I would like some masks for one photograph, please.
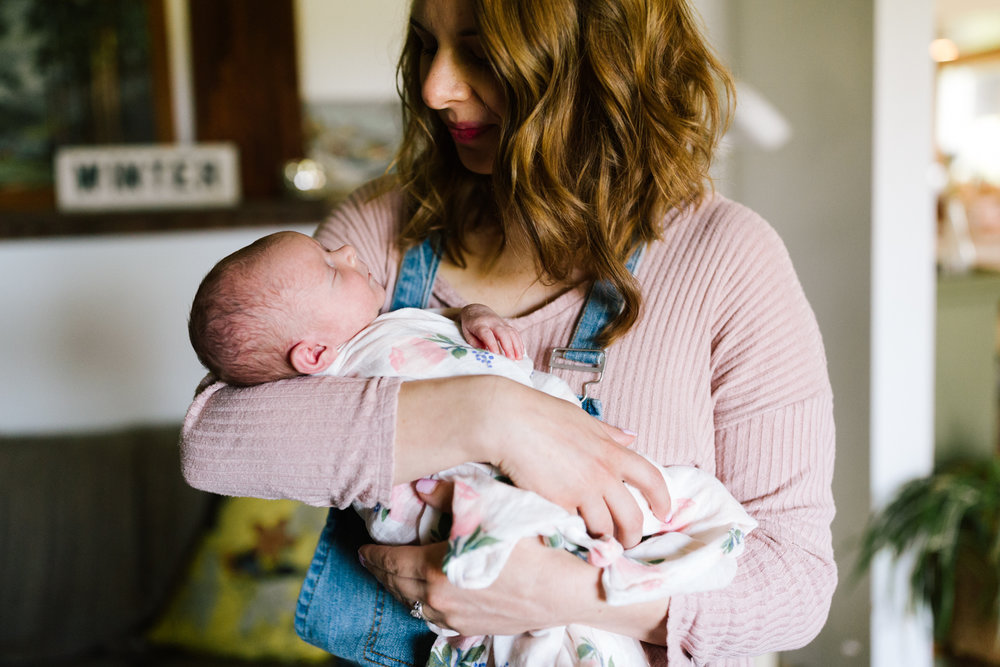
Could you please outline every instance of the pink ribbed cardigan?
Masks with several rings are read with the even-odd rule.
[[[832,400],[821,337],[783,244],[769,225],[748,209],[715,195],[697,209],[671,216],[661,240],[648,248],[637,273],[645,299],[640,322],[611,348],[605,377],[592,393],[603,401],[606,421],[639,433],[635,447],[662,464],[690,464],[716,475],[761,525],[749,538],[736,580],[724,590],[672,598],[665,630],[667,648],[649,650],[655,664],[748,665],[748,656],[799,647],[810,641],[824,624],[837,578],[829,531],[834,512],[831,488],[834,459]],[[394,433],[399,379],[298,378],[241,390],[216,383],[202,386],[186,417],[182,439],[183,473],[192,486],[221,494],[296,499],[315,505],[344,507],[357,498],[367,504],[388,500],[392,483]],[[377,279],[392,288],[399,258],[393,239],[401,210],[398,192],[375,197],[371,186],[361,189],[320,226],[315,236],[330,248],[351,242]],[[583,288],[565,293],[534,312],[513,320],[523,335],[527,351],[541,369],[551,348],[567,345],[585,296]],[[430,305],[440,307],[462,306],[463,299],[439,278]],[[579,390],[580,377],[563,374]]]

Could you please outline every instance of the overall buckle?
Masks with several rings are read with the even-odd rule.
[[[597,378],[583,383],[582,387],[583,391],[582,400],[588,399],[589,386],[598,383],[602,380],[607,358],[605,350],[596,348],[583,348],[562,347],[551,350],[548,366],[550,370],[556,369],[597,373]],[[567,356],[574,354],[586,355],[586,358],[593,358],[593,361],[583,361]]]

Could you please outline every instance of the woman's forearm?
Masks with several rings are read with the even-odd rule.
[[[462,376],[447,378],[407,382],[402,385],[399,391],[396,415],[394,453],[394,484],[406,483],[466,462],[491,461],[494,457],[487,450],[487,443],[481,432],[488,428],[489,406],[496,404],[496,393],[506,380],[493,376]]]
[[[400,599],[408,604],[421,599],[425,615],[433,622],[468,636],[489,634],[512,635],[534,630],[576,624],[596,627],[658,645],[666,644],[666,619],[669,600],[663,599],[626,606],[611,606],[604,600],[600,570],[565,551],[544,546],[536,539],[523,539],[515,547],[497,578],[490,586],[480,589],[465,589],[454,586],[440,568],[447,546],[444,542],[425,546],[390,546],[374,544],[363,546],[359,553],[366,568]]]
[[[295,499],[312,505],[345,507],[356,500],[369,505],[389,499],[392,485],[393,436],[395,431],[396,399],[400,379],[388,378],[367,379],[324,377],[303,377],[240,389],[219,382],[202,387],[186,414],[181,436],[182,472],[192,487],[224,495]]]
[[[752,655],[796,649],[808,644],[821,630],[826,620],[837,579],[830,527],[834,512],[831,484],[834,466],[834,438],[832,395],[827,392],[716,431],[718,476],[760,526],[748,537],[735,580],[724,589],[678,597],[672,603],[669,630],[671,659],[685,652],[699,663],[711,663],[737,655]]]
[[[609,605],[604,599],[600,580],[601,570],[572,557],[576,563],[565,562],[548,572],[545,578],[552,604],[561,609],[566,620],[564,624],[575,623],[598,628],[637,639],[655,645],[666,646],[666,622],[670,598],[619,606]]]
[[[642,492],[656,516],[664,517],[670,507],[666,484],[658,468],[628,448],[635,437],[594,418],[575,405],[507,379],[493,376],[465,376],[408,383],[400,389],[396,424],[394,480],[401,484],[467,461],[493,463],[518,486],[534,492],[570,511],[580,515],[593,535],[614,535],[626,548],[636,545],[641,537],[642,515],[624,480]]]

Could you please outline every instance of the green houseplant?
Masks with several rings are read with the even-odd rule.
[[[1000,571],[1000,459],[991,457],[979,460],[956,460],[939,464],[930,475],[907,482],[883,509],[872,516],[862,535],[858,564],[859,573],[868,570],[876,554],[886,550],[895,561],[905,554],[912,556],[913,563],[909,578],[910,597],[913,603],[923,602],[932,610],[935,640],[948,652],[1000,665],[1000,591],[997,584]]]

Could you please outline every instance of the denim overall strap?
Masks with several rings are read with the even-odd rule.
[[[294,627],[301,638],[339,657],[339,664],[377,665],[383,667],[421,666],[425,664],[435,637],[424,622],[410,616],[408,608],[393,597],[358,562],[358,547],[371,541],[363,522],[354,510],[331,509],[299,596]],[[404,253],[391,308],[426,307],[440,260],[439,242],[428,240]],[[593,349],[595,338],[605,324],[621,307],[621,297],[603,280],[592,287],[569,348],[564,348],[567,359],[575,363],[591,364],[598,353],[603,357],[605,351]],[[590,413],[600,417],[600,402],[590,397],[582,403]],[[641,256],[641,247],[628,260],[627,266],[633,274]]]
[[[596,338],[608,322],[619,312],[623,305],[623,298],[608,281],[603,280],[595,282],[591,289],[576,327],[569,346],[555,350],[549,367],[598,373],[598,378],[591,382],[584,383],[584,393],[581,397],[581,405],[589,414],[602,419],[602,407],[599,400],[587,395],[587,385],[601,381],[607,353],[597,345]],[[626,267],[634,275],[641,261],[645,246],[640,244],[626,261]],[[558,359],[565,360],[570,363],[559,363]]]
[[[436,635],[429,630],[425,622],[410,616],[409,609],[389,593],[360,563],[357,549],[371,541],[364,523],[356,511],[331,509],[301,590],[295,614],[295,630],[302,639],[338,657],[337,665],[377,665],[381,667],[424,667]]]
[[[435,636],[424,621],[411,617],[408,608],[397,600],[359,563],[358,548],[371,541],[364,523],[353,509],[341,510],[331,509],[299,596],[295,619],[296,632],[304,640],[323,649],[340,658],[337,664],[377,665],[381,667],[421,666],[426,664]],[[392,310],[407,307],[426,308],[440,261],[439,242],[435,239],[429,239],[404,253],[391,305]]]
[[[390,310],[397,310],[401,308],[425,308],[429,301],[434,281],[441,260],[439,240],[429,237],[422,244],[412,247],[404,254],[396,284]]]

